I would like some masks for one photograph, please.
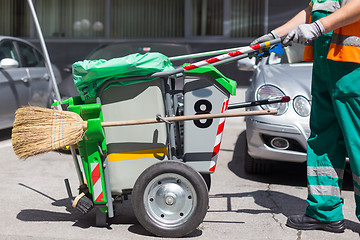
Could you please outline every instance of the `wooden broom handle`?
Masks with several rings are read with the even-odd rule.
[[[195,120],[204,119],[218,118],[235,117],[246,116],[261,115],[265,115],[276,114],[278,110],[274,109],[271,109],[273,110],[268,110],[248,111],[234,112],[214,114],[201,114],[197,115],[179,116],[167,117],[163,117],[163,119],[170,122],[177,121]],[[121,126],[136,125],[145,124],[160,123],[164,123],[164,121],[158,120],[155,118],[151,118],[151,119],[129,120],[120,121],[116,121],[102,122],[101,125],[102,127]],[[87,122],[84,122],[84,128],[87,128]]]

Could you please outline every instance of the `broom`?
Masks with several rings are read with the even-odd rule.
[[[69,145],[75,145],[82,139],[87,128],[87,122],[82,119],[78,114],[68,111],[64,111],[39,107],[27,106],[18,109],[15,114],[15,120],[12,132],[12,143],[15,154],[21,159],[25,159],[31,156],[59,149]],[[228,113],[189,115],[190,116],[159,117],[149,119],[106,122],[101,123],[102,127],[123,126],[177,121],[196,120],[214,118],[234,117],[256,115],[276,114],[278,110],[262,110],[258,111],[245,111]]]
[[[84,120],[78,115],[68,111],[62,111],[45,108],[28,106],[20,108],[15,112],[15,119],[12,131],[12,143],[15,154],[20,158],[25,158],[24,159],[37,154],[59,149],[66,146],[72,145],[82,139],[83,133],[82,124],[78,124]]]

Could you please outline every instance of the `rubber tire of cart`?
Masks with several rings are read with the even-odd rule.
[[[144,171],[138,178],[134,186],[132,193],[132,205],[136,218],[145,229],[155,235],[163,237],[182,237],[194,231],[202,222],[207,212],[209,201],[207,186],[201,175],[191,167],[183,163],[175,161],[162,161],[151,166]],[[165,196],[172,196],[176,196],[174,206],[168,206],[165,202]],[[170,215],[170,210],[174,210],[174,214]],[[178,194],[174,194],[176,189]],[[161,210],[168,210],[162,212]]]
[[[269,162],[259,159],[255,159],[251,157],[248,153],[248,144],[245,136],[244,150],[243,154],[244,168],[245,172],[251,174],[264,174],[269,173],[271,169],[271,165]]]

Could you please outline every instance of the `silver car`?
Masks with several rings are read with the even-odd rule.
[[[28,42],[18,38],[4,36],[0,36],[0,129],[10,128],[13,124],[15,111],[22,106],[29,105],[47,107],[52,103],[53,97],[52,85],[50,79],[50,77],[45,66],[45,62],[43,56],[35,46]],[[53,66],[55,77],[59,84],[61,80],[60,72],[55,66]]]
[[[311,81],[312,63],[303,62],[302,58],[304,46],[293,44],[293,46],[285,48],[282,55],[271,53],[270,56],[261,60],[256,64],[249,62],[256,59],[239,60],[238,64],[239,70],[247,70],[252,69],[254,73],[250,80],[251,84],[246,93],[246,101],[254,101],[287,95],[292,99],[287,103],[281,103],[251,107],[247,110],[256,110],[274,108],[278,110],[278,115],[250,116],[246,118],[246,149],[244,152],[244,167],[246,172],[251,173],[264,173],[268,171],[272,161],[302,162],[306,162],[306,142],[310,133],[309,124],[309,119],[311,104],[311,98],[310,91]]]

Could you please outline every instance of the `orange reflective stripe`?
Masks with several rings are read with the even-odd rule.
[[[349,62],[360,63],[360,45],[359,41],[360,35],[360,20],[356,22],[334,30],[332,42],[330,45],[329,50],[327,57],[328,59],[336,61]],[[314,49],[313,45],[305,45],[303,60],[306,61],[313,61]],[[311,23],[311,17],[310,20]]]
[[[348,62],[360,63],[360,49],[359,47],[351,46],[339,45],[332,43],[330,46],[330,47],[327,58],[331,60],[337,61]]]
[[[360,45],[359,41],[360,35],[360,20],[356,22],[340,28],[335,30],[332,41],[327,58],[331,60],[337,61],[348,62],[360,63]]]
[[[303,61],[313,62],[314,58],[313,60],[314,52],[314,46],[310,45],[305,45],[303,59]]]
[[[335,30],[334,29],[334,33],[342,35],[353,36],[355,36],[360,37],[360,20],[358,21],[353,23],[342,27]]]
[[[303,61],[313,62],[314,58],[313,60],[314,52],[314,43],[313,41],[309,44],[305,44],[304,52],[303,57]],[[311,15],[309,19],[308,19],[307,23],[311,23],[312,22]],[[312,3],[312,2],[313,1],[309,2]]]

